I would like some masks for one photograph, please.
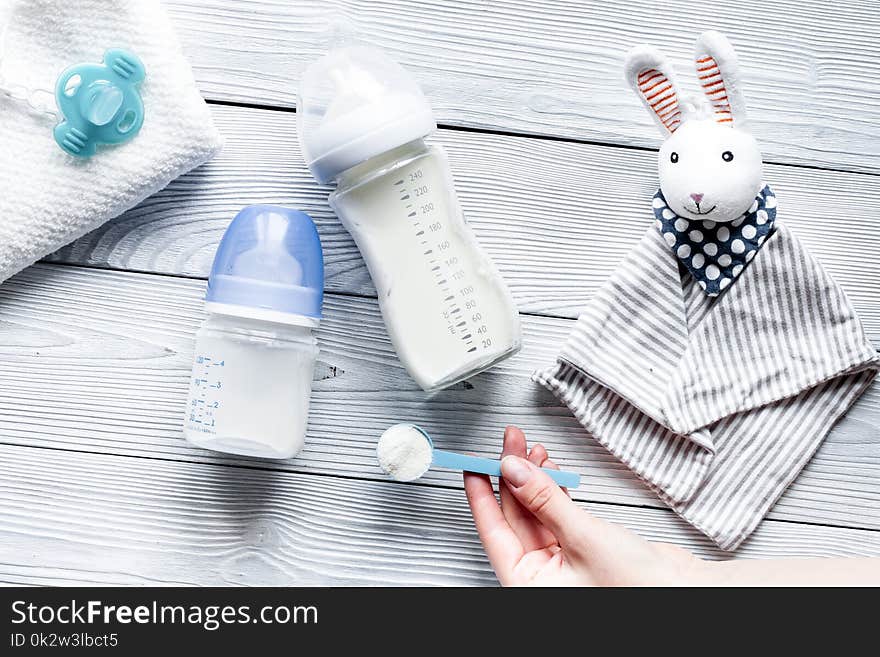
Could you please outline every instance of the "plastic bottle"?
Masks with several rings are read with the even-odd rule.
[[[317,345],[311,331],[319,325],[323,293],[323,257],[317,230],[308,215],[293,209],[257,204],[241,210],[225,232],[212,265],[206,296],[207,317],[196,334],[195,353],[184,430],[186,439],[200,447],[242,455],[281,459],[293,457],[304,445]]]
[[[320,183],[337,182],[329,202],[358,245],[372,277],[389,336],[404,367],[423,389],[433,391],[466,379],[517,352],[521,344],[519,316],[510,293],[495,266],[479,246],[459,207],[446,154],[441,148],[425,144],[424,137],[437,129],[431,109],[417,84],[403,68],[373,48],[349,47],[333,51],[307,68],[301,83],[298,107],[300,142],[310,170]]]

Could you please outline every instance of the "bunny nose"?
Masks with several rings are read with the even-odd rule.
[[[705,194],[699,193],[691,193],[690,196],[694,201],[696,203],[700,203],[704,195]]]

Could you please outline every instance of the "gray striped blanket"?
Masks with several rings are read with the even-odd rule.
[[[614,455],[639,475],[673,510],[725,550],[735,550],[753,530],[814,453],[831,428],[875,378],[880,361],[844,293],[782,222],[735,283],[721,297],[707,297],[683,268],[653,226],[586,307],[554,366],[533,375],[563,401],[588,431]]]

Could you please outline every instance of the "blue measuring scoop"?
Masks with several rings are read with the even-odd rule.
[[[479,457],[435,449],[430,435],[422,428],[413,424],[408,425],[414,428],[422,435],[429,445],[432,451],[432,465],[448,469],[478,473],[494,476],[501,476],[501,460]],[[545,468],[539,468],[548,475],[560,486],[572,489],[578,488],[580,481],[580,475],[576,473]]]

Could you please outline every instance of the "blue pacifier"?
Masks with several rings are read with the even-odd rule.
[[[65,119],[54,128],[54,137],[59,146],[69,154],[79,157],[89,157],[95,154],[97,144],[116,144],[126,142],[137,134],[143,123],[144,107],[137,86],[145,77],[145,69],[139,58],[130,52],[120,49],[106,50],[102,64],[87,63],[74,65],[66,70],[58,79],[55,94],[57,104]]]

